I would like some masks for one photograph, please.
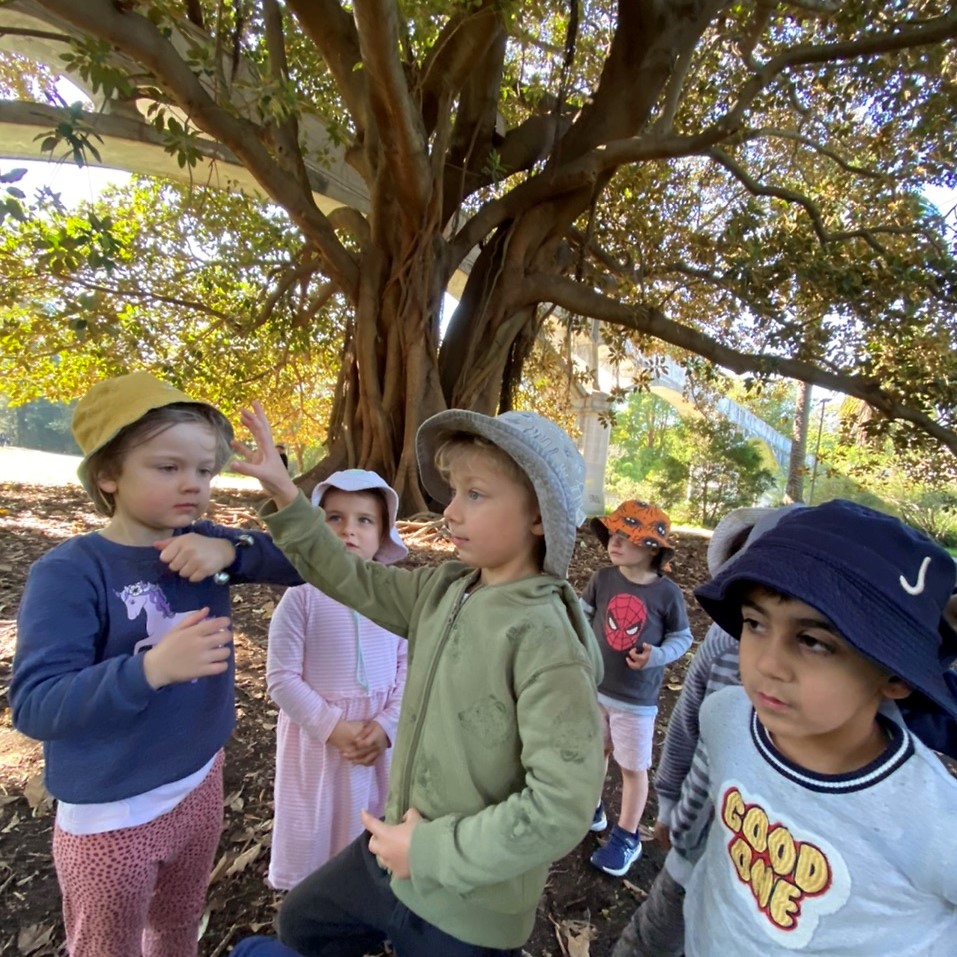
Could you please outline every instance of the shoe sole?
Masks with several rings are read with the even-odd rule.
[[[592,824],[588,830],[592,833],[599,833],[603,832],[607,829],[608,825],[607,820],[602,822]]]

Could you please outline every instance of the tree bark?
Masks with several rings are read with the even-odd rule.
[[[786,501],[793,503],[800,503],[804,502],[803,491],[803,484],[806,471],[806,450],[810,410],[811,386],[805,382],[798,382],[795,412],[792,433],[792,443],[789,461],[785,494]]]

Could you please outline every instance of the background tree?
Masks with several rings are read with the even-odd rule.
[[[616,499],[636,498],[653,501],[670,512],[672,519],[712,527],[729,509],[760,502],[779,482],[756,442],[747,440],[715,412],[713,402],[715,395],[699,388],[692,391],[696,412],[684,417],[660,397],[649,393],[634,393],[618,410],[610,438],[607,484],[608,491]]]
[[[78,450],[70,432],[73,407],[41,399],[15,406],[10,405],[6,397],[0,397],[0,440],[5,444],[27,447],[55,453],[77,454]]]
[[[943,222],[918,196],[925,182],[953,183],[951,119],[957,9],[942,1],[744,4],[714,0],[477,3],[426,2],[403,8],[391,0],[222,2],[11,0],[0,13],[33,15],[45,43],[62,34],[67,68],[110,102],[110,115],[141,125],[198,175],[205,156],[242,165],[296,226],[299,251],[286,266],[291,273],[309,263],[342,300],[350,318],[327,440],[330,467],[353,463],[382,470],[400,489],[406,510],[421,505],[411,438],[422,418],[450,404],[491,412],[511,406],[542,322],[559,306],[566,316],[598,319],[647,350],[675,347],[743,373],[784,375],[860,397],[887,417],[901,417],[955,449],[954,263]],[[88,157],[97,146],[98,116],[56,104],[31,112],[51,130],[42,142],[51,152]],[[365,184],[365,200],[324,213],[314,201],[336,146]],[[442,295],[456,272],[469,267],[461,301],[441,334]],[[327,132],[322,145],[306,134],[319,126]]]
[[[7,394],[21,401],[42,396],[67,401],[82,392],[91,380],[117,374],[143,363],[197,395],[233,411],[254,392],[267,403],[276,423],[277,438],[302,455],[324,439],[349,321],[344,305],[316,273],[314,262],[295,262],[301,250],[283,212],[239,194],[138,178],[127,187],[110,189],[100,200],[67,210],[55,195],[43,192],[25,208],[29,214],[0,234],[0,263],[6,280],[0,293],[0,366]]]
[[[821,472],[815,501],[838,497],[850,497],[898,515],[957,553],[957,461],[942,450],[902,449],[896,446],[891,436],[876,438],[868,427],[873,417],[861,402],[849,399],[842,403],[836,418],[830,415],[823,434],[821,449]]]
[[[685,419],[681,437],[688,450],[687,504],[684,513],[691,522],[712,529],[729,510],[758,503],[776,484],[775,474],[767,468],[757,442],[743,438],[730,422],[715,416]]]

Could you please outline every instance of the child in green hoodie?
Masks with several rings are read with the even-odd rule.
[[[243,460],[235,469],[258,479],[279,509],[265,518],[275,540],[307,581],[409,641],[409,672],[395,743],[385,822],[364,814],[365,834],[291,891],[279,912],[280,938],[301,954],[363,955],[389,939],[400,957],[519,955],[530,934],[550,864],[570,851],[588,830],[603,781],[601,729],[595,689],[602,667],[596,640],[565,577],[582,515],[584,463],[568,436],[551,422],[532,412],[508,412],[494,418],[464,410],[449,410],[425,421],[416,438],[422,481],[431,496],[447,504],[444,514],[460,560],[409,570],[362,560],[347,552],[326,527],[321,509],[310,506],[283,468],[261,405],[241,415],[259,451],[235,445]]]

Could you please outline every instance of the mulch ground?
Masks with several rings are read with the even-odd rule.
[[[46,957],[63,953],[59,895],[50,855],[52,803],[42,786],[42,758],[39,746],[12,729],[6,692],[14,650],[16,611],[29,565],[54,544],[101,525],[80,488],[0,484],[0,902],[0,954]],[[200,947],[200,957],[220,957],[245,935],[271,932],[280,897],[264,884],[271,833],[276,709],[265,692],[265,656],[269,618],[283,590],[264,586],[244,586],[233,590],[234,630],[237,661],[237,730],[227,747],[225,826],[210,886],[206,926]],[[554,865],[526,951],[530,957],[606,957],[635,906],[643,899],[664,858],[661,850],[646,841],[642,858],[622,881],[593,870],[587,860],[597,845],[597,837],[589,834],[573,852]],[[709,622],[693,601],[692,589],[707,578],[705,537],[679,534],[673,576],[684,591],[696,640],[703,638]],[[258,499],[253,494],[218,491],[211,515],[214,520],[234,526],[259,527],[253,516]],[[411,552],[407,565],[435,564],[453,553],[434,528],[409,525],[406,537]],[[582,533],[568,578],[580,591],[594,570],[606,562],[604,552],[592,536]],[[656,755],[688,661],[687,657],[667,670],[656,738]],[[605,799],[616,810],[620,784],[613,769],[606,786]],[[653,795],[643,821],[650,826],[654,820]]]

